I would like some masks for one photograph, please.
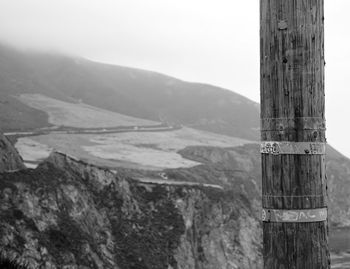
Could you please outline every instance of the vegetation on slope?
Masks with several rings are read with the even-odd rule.
[[[187,82],[153,72],[123,67],[97,63],[82,59],[50,54],[26,53],[14,50],[0,45],[0,92],[13,103],[11,96],[26,93],[37,93],[69,102],[77,102],[82,101],[87,104],[126,115],[158,121],[166,121],[179,124],[189,125],[196,128],[248,139],[257,139],[259,123],[258,118],[258,105],[246,98],[231,91],[209,85]],[[43,126],[43,116],[37,111],[31,110],[25,121],[20,121],[18,117],[16,123],[7,120],[2,127],[3,130],[21,129],[30,126]],[[30,110],[23,104],[16,103],[16,106],[8,107],[0,104],[0,109],[9,116],[14,117],[21,111]]]

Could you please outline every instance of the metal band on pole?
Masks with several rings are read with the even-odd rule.
[[[296,154],[317,155],[324,155],[326,151],[326,144],[321,142],[289,142],[269,141],[265,141],[261,143],[260,152],[263,154],[272,154],[276,155],[287,154]]]
[[[262,209],[262,222],[272,222],[293,223],[300,223],[315,222],[319,222],[326,221],[328,215],[327,208],[321,208],[317,209],[313,209],[293,210],[271,209]]]

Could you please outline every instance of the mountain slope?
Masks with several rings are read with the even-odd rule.
[[[159,120],[192,126],[196,128],[257,141],[259,122],[257,117],[258,111],[258,105],[246,98],[231,91],[204,84],[186,82],[167,76],[152,72],[130,68],[97,63],[83,59],[50,54],[43,54],[18,51],[4,46],[0,46],[0,84],[1,100],[7,100],[7,102],[15,102],[13,96],[25,93],[38,93],[65,101],[75,102],[82,101],[87,104],[131,116],[159,121]],[[41,112],[33,110],[28,112],[26,123],[30,122],[34,126],[47,126],[47,120]],[[16,113],[25,110],[29,110],[27,106],[16,103],[16,106],[6,106],[0,103],[0,110],[6,113],[3,118],[15,117]],[[26,128],[25,122],[12,122],[8,120],[1,125],[2,130]]]

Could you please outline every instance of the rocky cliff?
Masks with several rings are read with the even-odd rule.
[[[25,170],[0,174],[0,248],[3,256],[20,264],[24,264],[29,268],[74,268],[169,269],[173,268],[194,269],[210,269],[261,268],[259,220],[255,216],[251,202],[244,195],[229,191],[200,186],[178,186],[139,182],[124,175],[87,164],[61,154],[56,153],[34,170]]]
[[[11,143],[4,135],[0,134],[0,172],[17,170],[25,168],[22,158],[19,155],[17,151],[13,146]]]

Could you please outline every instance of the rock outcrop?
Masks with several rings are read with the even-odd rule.
[[[15,148],[12,144],[4,135],[0,134],[0,173],[6,171],[11,171],[23,169],[25,168],[24,164],[22,159]]]
[[[178,186],[139,182],[115,172],[84,163],[56,152],[35,170],[28,169],[16,172],[0,174],[0,248],[3,256],[20,264],[26,264],[28,268],[75,268],[166,269],[176,268],[187,269],[248,269],[261,268],[261,244],[260,223],[256,217],[251,202],[243,195],[234,192],[200,186]]]

